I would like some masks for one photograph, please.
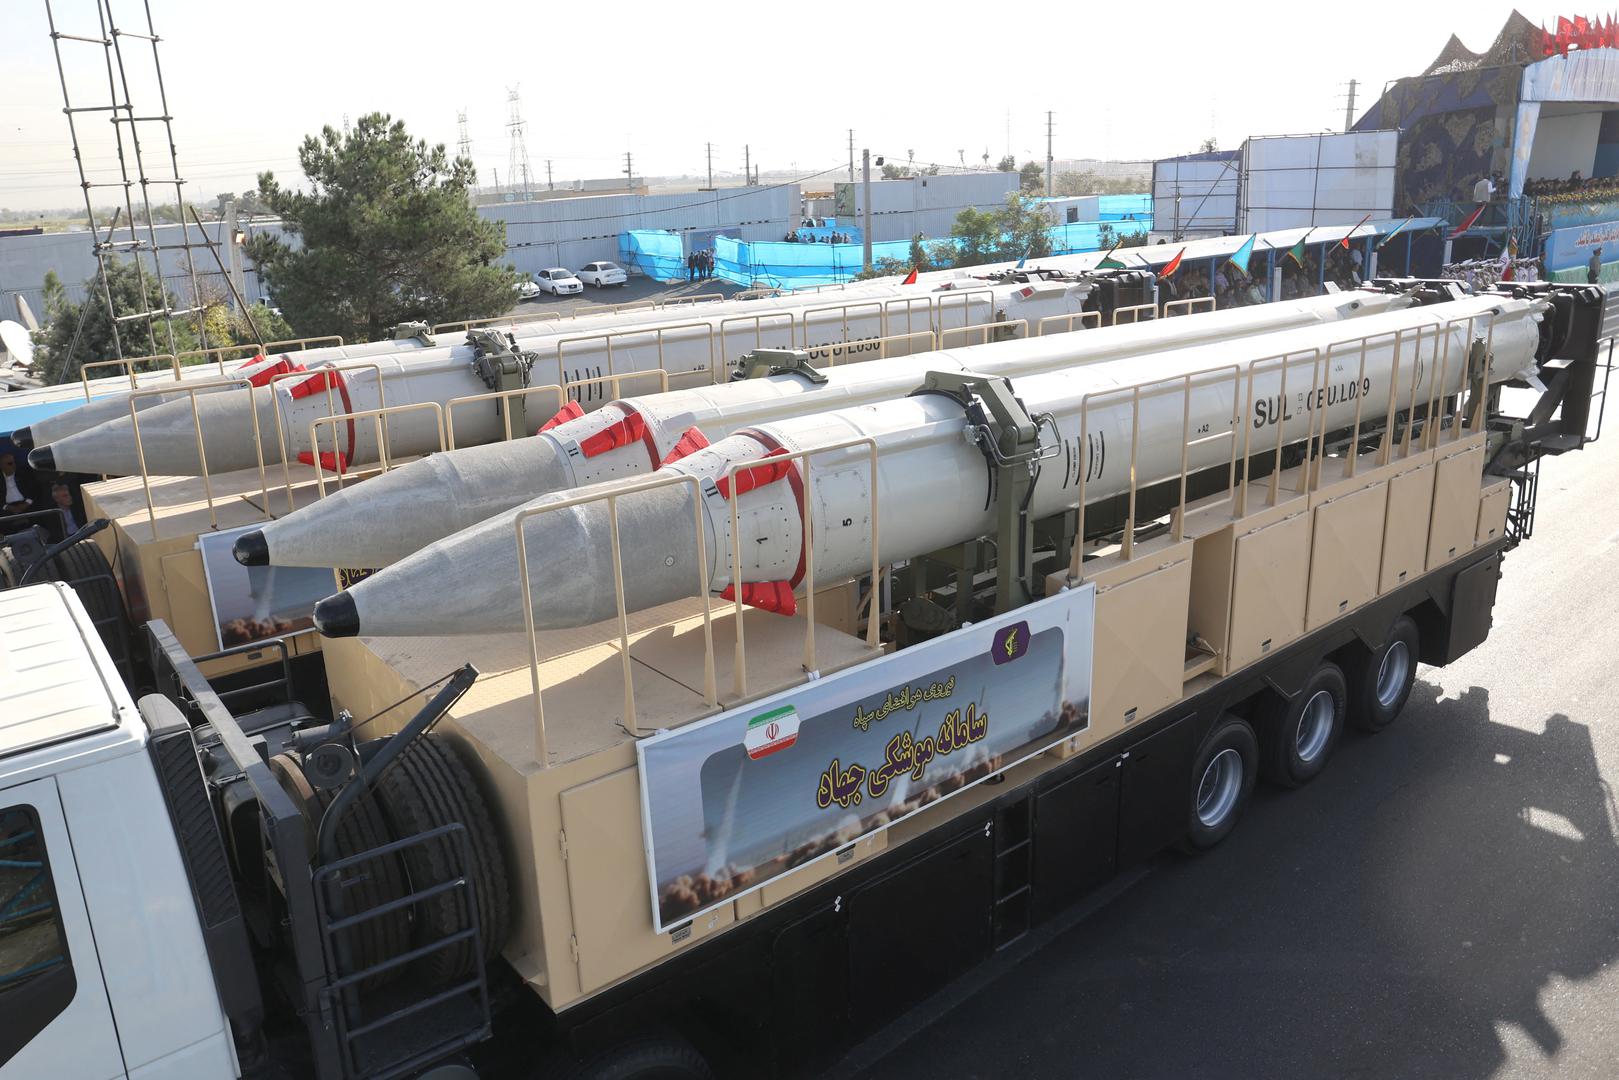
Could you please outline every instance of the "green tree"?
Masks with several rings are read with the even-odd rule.
[[[1211,135],[1203,140],[1199,146],[1199,152],[1206,153],[1216,151],[1218,147],[1217,137]]]
[[[910,266],[922,273],[932,268],[932,262],[924,246],[924,234],[918,233],[912,237],[909,252]]]
[[[247,248],[290,321],[306,334],[340,334],[350,341],[374,340],[397,323],[419,319],[431,323],[496,316],[510,309],[515,275],[510,267],[498,265],[505,248],[503,223],[481,219],[469,199],[477,175],[469,159],[448,157],[444,146],[411,139],[403,122],[377,112],[361,118],[348,133],[326,126],[319,137],[306,137],[298,155],[309,192],[283,189],[271,172],[260,175],[259,197],[302,242],[297,249],[280,237],[258,236]]]
[[[1044,168],[1039,163],[1032,161],[1027,161],[1019,169],[1021,190],[1028,192],[1037,192],[1043,188]]]
[[[1019,170],[1014,155],[1008,154],[998,162],[996,167],[998,171],[1005,172],[1014,172]]]
[[[1010,261],[1022,258],[1041,258],[1051,254],[1050,230],[1055,222],[1050,212],[1035,199],[1020,192],[1008,196],[1006,205],[995,211],[984,211],[969,207],[960,212],[950,232],[954,242],[942,242],[931,246],[930,261],[937,268],[974,266],[989,262]]]
[[[84,281],[85,300],[80,304],[71,303],[57,274],[47,271],[43,285],[46,324],[34,337],[43,352],[42,365],[48,383],[77,381],[83,364],[116,357],[112,322],[107,313],[99,274]],[[141,276],[134,263],[108,257],[108,286],[120,316],[159,309],[165,297],[172,310],[195,305],[183,304],[169,289],[160,294],[152,268],[146,267],[144,297],[141,288]],[[253,343],[256,339],[247,320],[229,307],[221,290],[209,290],[205,285],[200,301],[209,346]],[[136,320],[118,323],[120,353],[127,358],[168,354],[169,338],[163,319]],[[252,312],[264,341],[284,340],[297,336],[284,319],[259,304]],[[201,348],[194,314],[173,318],[174,349],[178,354]],[[204,362],[202,356],[184,362]],[[113,368],[100,373],[114,374]],[[154,363],[142,368],[162,366]]]

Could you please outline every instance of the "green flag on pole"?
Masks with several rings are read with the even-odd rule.
[[[1122,241],[1116,241],[1112,247],[1107,251],[1097,265],[1097,269],[1122,269],[1126,266],[1122,261],[1112,258],[1113,254],[1117,249]]]
[[[1313,230],[1313,226],[1286,252],[1301,269],[1305,265],[1306,241],[1308,236]]]

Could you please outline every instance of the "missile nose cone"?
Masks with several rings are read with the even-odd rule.
[[[28,450],[33,448],[34,442],[30,427],[25,426],[13,430],[10,437],[12,441],[19,449]]]
[[[36,470],[55,471],[54,453],[52,448],[48,446],[32,449],[28,455],[28,464]]]
[[[359,635],[360,622],[355,602],[350,594],[345,591],[326,598],[317,603],[314,610],[314,621],[321,634],[328,637],[350,637]]]
[[[262,530],[253,530],[238,537],[233,545],[232,552],[236,560],[243,566],[266,566],[270,562],[267,542]]]

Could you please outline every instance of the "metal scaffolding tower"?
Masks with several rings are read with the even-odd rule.
[[[511,87],[508,91],[508,100],[510,104],[510,118],[507,125],[510,133],[509,146],[508,181],[512,184],[514,193],[520,176],[524,201],[530,197],[530,162],[525,140],[526,122],[523,118],[518,90]]]
[[[152,353],[161,349],[155,323],[162,319],[168,354],[176,354],[173,319],[195,315],[200,346],[209,348],[203,317],[206,309],[198,283],[194,248],[210,246],[206,237],[195,243],[185,216],[187,207],[158,49],[160,39],[152,19],[149,0],[142,0],[145,31],[122,29],[115,20],[111,0],[94,0],[99,32],[92,34],[67,33],[59,30],[53,0],[45,2],[69,129],[101,282],[100,300],[111,314],[113,343],[117,357],[125,357],[120,326],[144,321]],[[111,125],[117,159],[116,179],[93,179],[80,140],[80,119],[103,113]],[[98,46],[102,50],[107,82],[105,104],[85,87],[70,88],[68,65],[63,62],[63,44]],[[121,313],[116,310],[108,276],[109,260],[122,249],[134,260],[144,310]],[[192,306],[176,310],[170,305],[164,279],[163,251],[181,251],[191,287]],[[154,219],[152,188],[173,185],[181,242],[160,244]],[[121,201],[103,235],[96,213],[94,191],[107,188],[119,189]],[[143,135],[167,146],[167,175],[148,176]],[[148,79],[156,100],[142,100],[138,110],[131,94],[131,82]],[[124,42],[146,42],[150,47],[150,68],[141,60],[145,50],[135,43],[126,55]],[[147,286],[147,257],[157,280],[156,300]],[[128,239],[118,239],[119,217],[127,222]],[[81,313],[88,310],[92,298],[87,298]]]

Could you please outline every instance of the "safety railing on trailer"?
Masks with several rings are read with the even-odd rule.
[[[965,338],[975,334],[982,334],[983,339],[976,344],[986,344],[998,341],[1028,336],[1028,323],[1025,318],[997,320],[985,323],[946,328],[939,334],[939,348],[949,348],[951,335],[961,335]],[[998,332],[1004,328],[1013,331],[1003,336]],[[1018,328],[1022,329],[1022,334],[1017,333]]]
[[[920,351],[933,351],[939,348],[937,335],[932,330],[920,330],[912,332],[887,335],[873,338],[860,338],[848,341],[810,346],[807,351],[812,362],[826,361],[826,367],[855,362],[855,354],[875,351],[877,355],[865,359],[884,359],[899,355],[912,355]],[[908,347],[902,352],[891,351],[888,345],[901,342],[923,342],[923,349],[917,349]]]
[[[1100,311],[1090,310],[1042,317],[1036,324],[1035,336],[1044,336],[1049,332],[1073,332],[1076,320],[1083,326],[1099,329],[1102,325],[1102,317]],[[1054,326],[1062,325],[1061,331],[1048,331],[1048,326]]]
[[[435,336],[441,333],[469,330],[480,327],[500,325],[520,325],[540,321],[561,321],[567,316],[561,311],[542,311],[469,320],[452,321],[433,325],[430,332]]]
[[[555,342],[555,359],[559,379],[565,381],[567,353],[571,345],[576,355],[582,351],[579,347],[585,343],[598,343],[606,349],[606,371],[597,374],[620,374],[616,369],[615,342],[620,350],[637,348],[632,344],[625,344],[625,339],[643,338],[640,348],[652,343],[656,349],[657,357],[654,368],[668,372],[673,371],[676,377],[708,375],[711,381],[719,381],[722,377],[721,348],[713,324],[706,322],[688,322],[676,324],[644,327],[631,327],[594,334],[561,338]],[[686,330],[700,330],[706,340],[708,355],[706,366],[680,370],[674,369],[666,360],[667,335]]]
[[[1226,430],[1198,433],[1193,430],[1191,404],[1194,391],[1208,388],[1216,391],[1228,378],[1231,382],[1230,399],[1235,405],[1243,374],[1241,365],[1233,364],[1210,368],[1167,379],[1095,391],[1081,398],[1078,442],[1079,452],[1075,536],[1068,577],[1076,583],[1085,579],[1086,499],[1093,472],[1099,476],[1102,458],[1093,445],[1090,416],[1100,402],[1111,402],[1113,406],[1126,405],[1130,408],[1129,461],[1127,479],[1127,506],[1118,561],[1128,561],[1133,555],[1139,481],[1137,470],[1142,399],[1179,392],[1182,400],[1182,422],[1178,498],[1171,515],[1171,534],[1176,543],[1183,539],[1188,480],[1192,465],[1192,454],[1199,448],[1224,440],[1231,441],[1225,499],[1207,503],[1212,507],[1234,500],[1237,480],[1238,449],[1237,428],[1244,418],[1233,410]]]
[[[930,294],[933,299],[933,328],[942,335],[947,328],[947,321],[953,311],[959,308],[962,328],[975,325],[973,313],[977,305],[982,304],[988,316],[987,322],[993,322],[997,314],[995,292],[990,287],[978,287],[973,289],[951,290]]]
[[[290,465],[297,455],[289,441],[280,400],[275,391],[279,383],[296,379],[324,378],[320,389],[324,391],[328,418],[347,415],[353,406],[344,388],[349,372],[369,370],[374,376],[379,410],[387,411],[386,385],[382,375],[382,366],[376,361],[358,360],[303,371],[279,372],[272,375],[267,385],[273,405],[277,439],[283,474],[283,486],[290,514],[296,509]],[[318,447],[312,443],[309,452],[313,460],[319,462]],[[339,409],[338,401],[341,394],[344,408]],[[349,429],[352,443],[352,425]],[[350,460],[344,467],[352,465]]]
[[[513,520],[534,705],[536,760],[548,767],[549,755],[541,677],[542,658],[539,651],[525,524],[534,517],[591,503],[606,502],[616,613],[618,651],[623,685],[623,728],[634,738],[645,734],[637,720],[630,641],[631,634],[620,543],[618,503],[621,499],[660,489],[686,485],[690,489],[695,539],[696,597],[700,597],[704,647],[703,700],[711,711],[720,708],[713,628],[714,617],[701,479],[689,474],[660,473],[606,492],[582,494],[520,511]],[[879,562],[879,506],[876,481],[876,442],[868,436],[731,465],[719,482],[738,492],[738,475],[755,470],[772,470],[796,461],[804,486],[810,486],[810,458],[863,447],[871,476],[871,589],[878,589],[882,569]],[[742,573],[743,560],[737,499],[727,500],[731,507],[729,574],[735,617],[733,692],[738,699],[747,696],[747,666]],[[805,617],[804,672],[817,671],[815,603],[815,499],[805,499],[803,527]],[[873,609],[867,619],[866,643],[873,651],[879,648],[880,613]]]
[[[754,349],[770,347],[797,348],[798,344],[796,329],[797,324],[795,313],[790,310],[777,310],[749,314],[728,316],[720,320],[718,334],[728,357],[730,337],[733,331],[740,331],[744,327],[751,326]],[[766,322],[771,324],[768,329],[774,331],[784,331],[787,341],[783,344],[765,342]]]
[[[839,341],[847,341],[850,335],[849,328],[851,312],[855,313],[855,319],[876,318],[880,334],[886,332],[884,300],[880,299],[864,299],[838,304],[804,309],[798,313],[801,337],[801,347],[810,349],[811,316],[836,313],[837,317]],[[818,320],[822,327],[834,321],[831,319]]]
[[[198,392],[236,388],[245,390],[253,419],[252,430],[261,490],[266,507],[269,502],[269,489],[253,385],[248,377],[189,381],[177,387],[168,386],[134,390],[129,394],[128,405],[150,528],[155,541],[158,537],[155,508],[139,417],[139,401],[147,397],[186,394],[190,402],[198,457],[199,473],[203,482],[211,529],[218,529],[217,510],[214,499],[197,399]]]
[[[1129,322],[1133,323],[1155,319],[1158,315],[1158,308],[1155,303],[1149,302],[1141,304],[1120,306],[1113,310],[1112,325],[1119,325],[1125,322],[1124,317],[1127,313],[1130,317]],[[1146,320],[1142,318],[1142,313],[1146,313]]]
[[[309,427],[311,454],[320,498],[325,498],[325,463],[329,460],[336,465],[334,472],[340,491],[347,478],[354,478],[353,460],[346,461],[339,448],[337,426],[341,423],[352,427],[356,422],[368,419],[372,421],[379,468],[371,471],[385,473],[392,468],[389,447],[391,432],[385,420],[407,414],[426,411],[432,414],[439,452],[447,449],[443,404],[436,401],[424,401],[314,418]],[[329,458],[321,449],[319,433],[323,425],[332,427],[333,449]]]
[[[1179,315],[1196,313],[1200,308],[1205,308],[1209,312],[1216,310],[1216,298],[1212,295],[1200,297],[1195,297],[1165,301],[1162,307],[1162,317],[1168,318]]]
[[[266,343],[262,351],[256,343],[222,346],[173,354],[163,353],[135,357],[88,362],[80,368],[81,384],[86,400],[92,398],[89,371],[112,367],[122,368],[127,375],[132,389],[138,386],[136,365],[161,360],[174,379],[180,379],[188,358],[213,357],[221,377],[228,375],[224,365],[229,362],[250,361],[258,356],[295,347],[297,352],[309,349],[344,345],[344,339],[339,335],[324,335]],[[228,361],[223,356],[228,352],[245,350],[247,354]],[[159,370],[155,369],[141,374],[157,374]]]
[[[582,386],[604,384],[610,386],[612,398],[622,397],[621,388],[624,381],[636,379],[657,380],[657,392],[668,392],[668,372],[660,369],[634,371],[570,381],[562,384],[549,384],[504,391],[493,391],[454,398],[446,403],[446,418],[448,449],[456,449],[454,413],[457,406],[479,402],[499,402],[536,393],[548,392],[554,394],[557,400],[556,411],[562,409],[575,391]],[[502,409],[504,425],[504,442],[514,439],[509,410]],[[524,431],[523,436],[533,433]]]

